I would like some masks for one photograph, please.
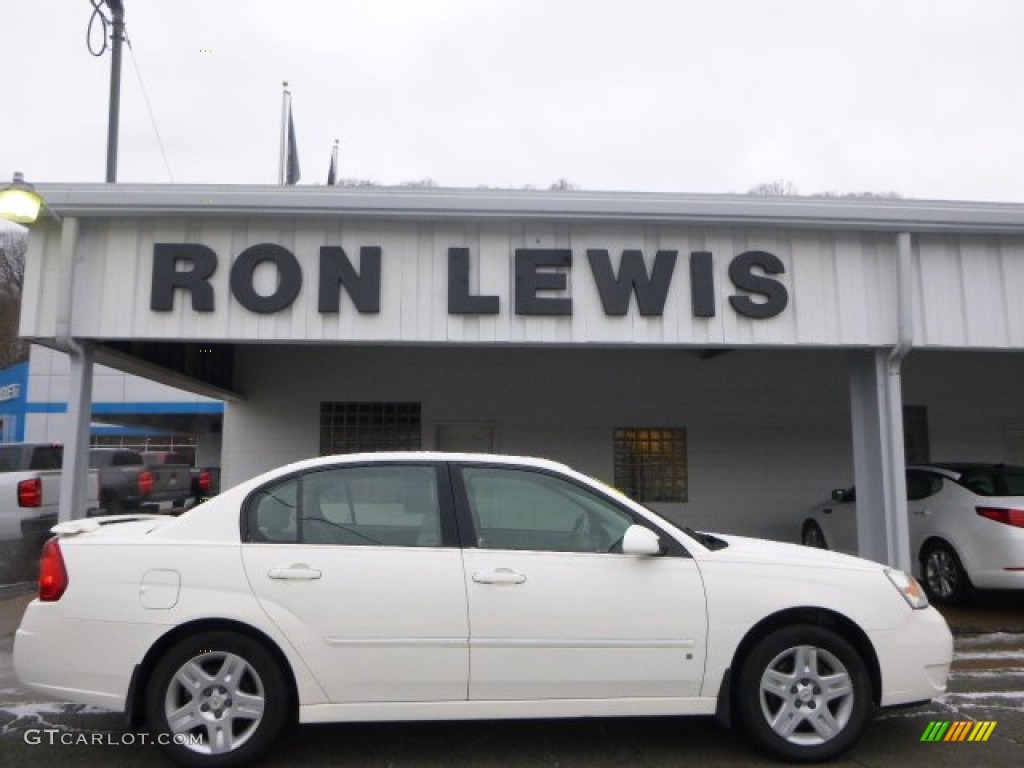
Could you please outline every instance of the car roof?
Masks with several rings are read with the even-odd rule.
[[[274,469],[259,476],[265,479],[323,466],[335,466],[341,464],[362,464],[402,462],[431,463],[449,462],[464,463],[515,465],[554,470],[562,473],[577,474],[575,470],[561,463],[541,458],[485,453],[471,453],[424,451],[387,451],[329,455],[305,459]]]
[[[968,462],[935,462],[933,463],[910,465],[907,469],[938,469],[958,474],[964,474],[970,472],[984,471],[996,473],[1007,471],[1018,472],[1024,472],[1024,467],[1000,463]]]

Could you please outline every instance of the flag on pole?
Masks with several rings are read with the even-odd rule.
[[[293,122],[290,97],[289,100],[288,123],[288,138],[287,142],[288,148],[286,184],[293,185],[297,183],[301,177],[297,148],[296,136]]]
[[[335,140],[332,152],[327,181],[327,186],[332,186],[336,184],[338,153],[338,140]]]
[[[293,185],[299,180],[301,176],[297,152],[297,145],[291,109],[291,94],[286,80],[283,85],[279,167],[279,183]]]

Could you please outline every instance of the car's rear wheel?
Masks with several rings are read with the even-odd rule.
[[[956,552],[946,542],[932,542],[926,546],[922,553],[921,562],[924,585],[930,598],[936,603],[953,604],[961,602],[967,598],[972,590],[969,578]]]
[[[273,656],[259,643],[243,635],[221,631],[196,633],[178,642],[156,664],[147,689],[146,714],[151,732],[158,734],[161,748],[178,764],[187,766],[222,767],[249,764],[267,749],[286,723],[290,710],[285,677]]]
[[[802,530],[802,544],[809,547],[823,549],[828,549],[824,534],[817,522],[811,520],[804,523]]]
[[[871,682],[865,663],[855,648],[832,630],[812,625],[796,625],[775,631],[758,642],[741,666],[737,702],[738,715],[747,732],[758,745],[774,756],[787,761],[806,762],[832,759],[849,749],[861,735],[871,708]]]

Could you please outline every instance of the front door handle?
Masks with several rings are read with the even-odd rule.
[[[500,568],[490,571],[474,573],[472,578],[474,582],[482,584],[504,585],[502,584],[514,585],[526,582],[526,576],[507,568]]]
[[[293,565],[288,567],[277,567],[271,568],[268,572],[268,576],[273,579],[284,580],[313,580],[320,579],[322,574],[320,570],[311,568],[305,565]]]

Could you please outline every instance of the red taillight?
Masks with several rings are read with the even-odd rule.
[[[151,493],[153,489],[153,474],[149,471],[140,471],[137,479],[138,485],[138,491],[141,496],[145,496]]]
[[[57,538],[53,537],[46,541],[43,547],[40,562],[39,579],[39,601],[56,601],[60,599],[68,585],[67,573]]]
[[[18,504],[22,507],[30,507],[34,508],[42,506],[42,498],[43,492],[41,479],[37,477],[20,481],[17,485]]]
[[[975,512],[979,515],[987,519],[1004,524],[1016,527],[1024,528],[1024,510],[1020,509],[994,508],[988,507],[977,507]]]
[[[212,477],[210,472],[206,470],[201,470],[198,475],[198,489],[204,493],[210,490],[212,482]]]

